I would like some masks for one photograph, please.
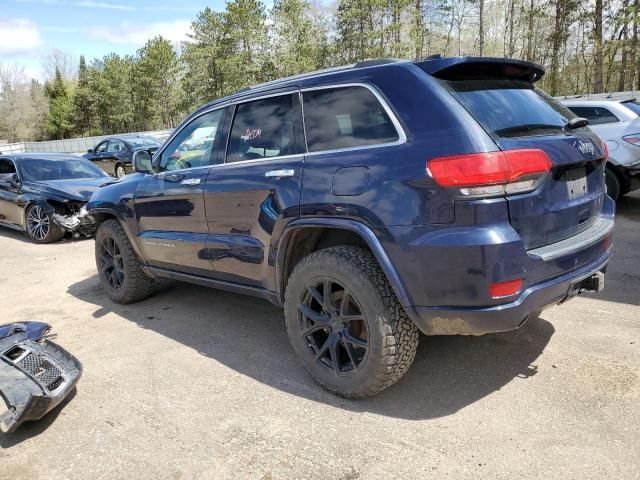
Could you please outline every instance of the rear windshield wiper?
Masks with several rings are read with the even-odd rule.
[[[520,135],[518,134],[528,133],[539,130],[545,130],[564,131],[564,127],[562,125],[548,124],[535,124],[527,124],[517,125],[497,130],[495,132],[496,135],[504,137],[515,136]]]
[[[571,130],[582,127],[587,126],[589,122],[587,119],[580,117],[575,117],[568,121],[564,126],[555,124],[534,124],[536,123],[517,125],[505,128],[495,131],[496,135],[505,137],[514,136],[525,133],[528,133],[539,130],[547,130],[562,131]]]
[[[589,123],[588,119],[581,117],[577,117],[570,119],[565,126],[565,129],[570,130],[578,128],[587,126]]]

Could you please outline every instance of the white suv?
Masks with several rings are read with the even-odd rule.
[[[610,98],[603,96],[591,96],[587,98],[561,99],[559,100],[577,115],[588,120],[590,128],[607,143],[609,151],[609,159],[606,169],[606,180],[607,192],[614,200],[631,191],[640,188],[640,104],[635,98],[625,97]]]

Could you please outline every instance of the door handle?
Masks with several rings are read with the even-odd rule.
[[[163,174],[158,177],[160,178],[166,182],[175,183],[182,182],[186,175],[182,174]]]
[[[274,170],[268,171],[265,173],[265,177],[271,177],[275,178],[290,177],[294,176],[295,172],[293,169],[282,169],[280,170]]]

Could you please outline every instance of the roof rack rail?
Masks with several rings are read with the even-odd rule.
[[[382,65],[390,64],[395,63],[402,62],[403,60],[395,58],[382,58],[380,59],[374,59],[366,60],[358,62],[354,65],[354,68],[363,68]]]

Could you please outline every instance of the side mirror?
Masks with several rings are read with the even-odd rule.
[[[134,152],[133,157],[133,166],[135,171],[139,173],[148,174],[153,174],[154,172],[152,164],[152,157],[149,151],[141,150]]]
[[[87,150],[87,153],[91,154],[92,152],[93,154],[93,149],[91,148]]]
[[[0,179],[0,188],[4,189],[5,190],[11,190],[16,189],[20,187],[20,184],[15,174],[10,176]]]

